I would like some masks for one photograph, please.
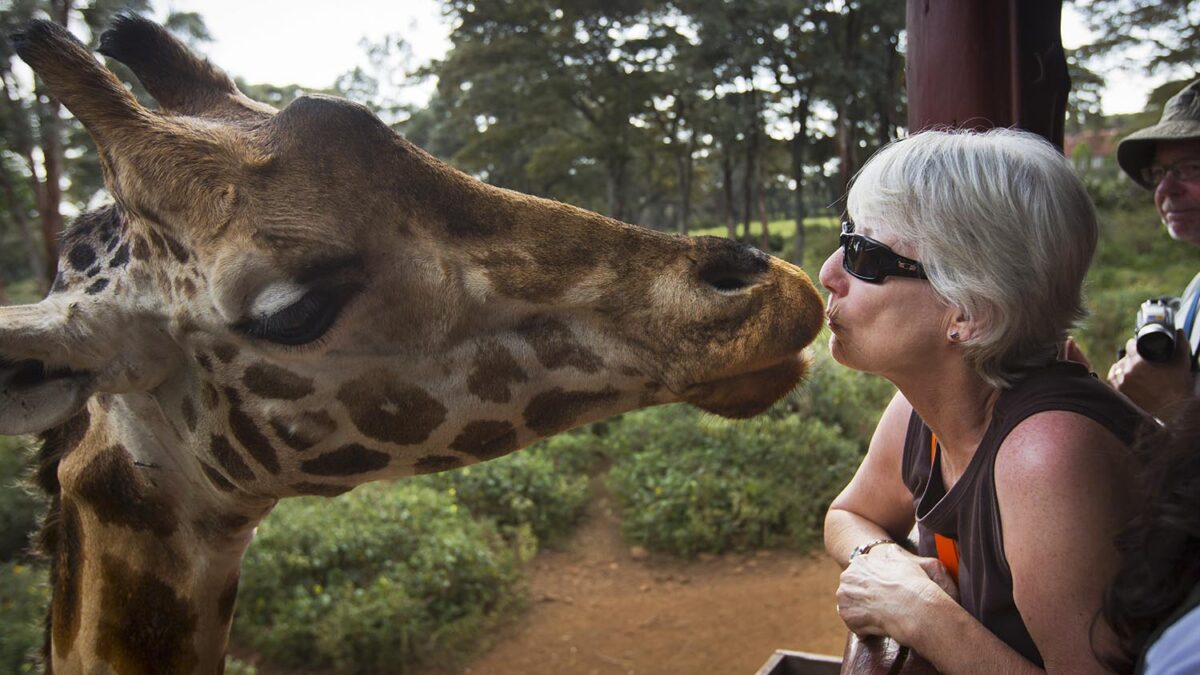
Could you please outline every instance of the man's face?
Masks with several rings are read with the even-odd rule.
[[[1155,203],[1159,214],[1172,238],[1200,247],[1200,181],[1186,182],[1181,180],[1170,171],[1155,188]],[[1200,139],[1174,142],[1161,142],[1157,144],[1154,164],[1168,168],[1181,161],[1200,161]]]

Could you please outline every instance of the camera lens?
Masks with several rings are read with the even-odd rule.
[[[1159,325],[1151,325],[1140,331],[1136,339],[1136,349],[1143,359],[1154,362],[1167,362],[1171,360],[1175,349],[1175,338],[1173,333],[1169,332]]]

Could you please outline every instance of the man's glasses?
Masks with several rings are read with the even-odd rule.
[[[843,252],[843,267],[851,275],[866,282],[881,283],[888,276],[900,276],[923,279],[928,278],[920,262],[897,254],[884,244],[867,236],[853,233],[854,225],[850,219],[843,220],[840,241]]]
[[[1150,185],[1158,185],[1168,174],[1172,174],[1178,180],[1184,182],[1200,182],[1200,160],[1185,160],[1167,166],[1157,165],[1152,165],[1142,168],[1140,174],[1144,183]]]

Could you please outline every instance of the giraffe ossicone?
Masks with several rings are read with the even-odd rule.
[[[255,526],[280,498],[300,494],[334,495],[369,481],[444,470],[500,456],[577,425],[640,407],[683,401],[731,418],[757,414],[797,385],[806,366],[802,351],[822,327],[823,305],[809,278],[796,267],[723,239],[674,237],[631,226],[584,210],[486,185],[438,161],[400,137],[362,106],[330,97],[304,96],[280,111],[246,98],[223,73],[148,20],[124,16],[102,37],[100,52],[128,64],[162,108],[147,109],[67,31],[49,22],[35,22],[13,40],[18,52],[96,141],[113,204],[80,216],[62,239],[60,273],[48,298],[34,305],[0,308],[0,434],[42,433],[40,480],[53,499],[42,542],[51,559],[53,594],[46,655],[54,672],[220,672],[234,608],[240,562]]]

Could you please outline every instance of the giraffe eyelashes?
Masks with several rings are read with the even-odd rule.
[[[319,288],[310,290],[294,303],[270,314],[239,322],[233,328],[246,336],[286,346],[297,346],[310,344],[325,335],[335,322],[342,310],[359,289],[356,284],[329,289]]]

